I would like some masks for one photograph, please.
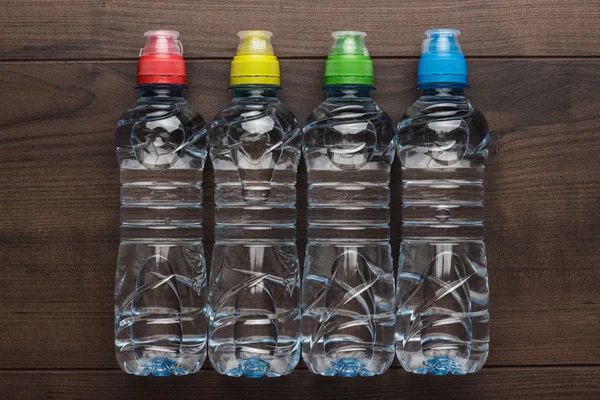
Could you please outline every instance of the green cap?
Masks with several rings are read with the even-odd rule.
[[[336,31],[331,34],[334,41],[329,53],[325,66],[324,79],[325,77],[325,85],[344,84],[361,84],[374,85],[374,75],[373,64],[364,43],[366,33],[358,31]]]

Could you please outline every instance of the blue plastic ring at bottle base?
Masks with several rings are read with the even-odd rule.
[[[418,86],[434,83],[450,83],[467,86],[468,82],[468,73],[466,60],[462,54],[458,53],[425,53],[420,58],[418,70]]]

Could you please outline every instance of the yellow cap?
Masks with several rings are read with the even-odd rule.
[[[280,72],[279,63],[274,53],[270,40],[272,33],[268,31],[252,30],[237,32],[240,39],[236,55],[233,59],[231,64],[230,81],[231,85],[257,84],[280,85]]]

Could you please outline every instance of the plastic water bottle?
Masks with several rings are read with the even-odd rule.
[[[139,375],[185,375],[199,370],[206,356],[206,276],[202,240],[202,176],[206,153],[206,132],[204,120],[183,97],[186,83],[186,71],[177,31],[149,31],[138,65],[138,88],[140,96],[133,106],[121,116],[116,134],[117,155],[121,173],[121,241],[118,254],[115,300],[115,345],[118,364],[128,373]]]
[[[209,286],[209,357],[216,371],[230,376],[273,377],[289,374],[298,363],[300,352],[300,277],[295,236],[296,173],[300,155],[300,139],[298,123],[294,115],[283,107],[277,97],[280,81],[279,64],[270,41],[271,31],[243,31],[238,33],[240,44],[231,65],[231,90],[234,96],[231,104],[216,116],[209,133],[210,153],[215,175],[215,240]]]
[[[391,165],[395,154],[396,141],[394,124],[370,97],[373,87],[373,64],[364,45],[364,32],[344,31],[332,33],[334,42],[325,66],[325,88],[328,98],[310,114],[303,130],[303,150],[308,172],[308,223],[308,243],[302,286],[302,303],[303,359],[312,372],[328,376],[370,376],[384,373],[393,361],[395,345],[394,332],[395,321],[394,272],[390,246],[389,212],[390,192],[389,186]]]
[[[457,39],[459,31],[447,29],[435,29],[426,32],[427,39],[423,42],[422,55],[419,65],[418,80],[421,96],[406,112],[399,126],[399,145],[398,152],[402,167],[403,193],[403,216],[401,254],[397,285],[397,355],[406,370],[421,374],[429,373],[437,375],[473,373],[481,369],[488,355],[489,345],[488,283],[485,250],[483,239],[483,194],[484,163],[488,155],[489,130],[487,122],[482,112],[473,107],[465,97],[467,82],[467,66]]]

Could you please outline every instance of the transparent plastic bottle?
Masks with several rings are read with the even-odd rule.
[[[131,374],[164,376],[169,375],[185,375],[200,370],[206,356],[206,274],[202,241],[202,176],[206,153],[206,127],[202,117],[183,97],[185,87],[185,67],[177,32],[169,31],[151,31],[146,33],[148,41],[142,52],[138,69],[138,88],[140,96],[133,106],[121,116],[116,134],[117,155],[121,173],[121,241],[118,255],[115,300],[115,345],[117,361],[122,369]]]
[[[232,63],[231,78],[233,97],[231,104],[217,115],[212,123],[209,135],[210,153],[215,175],[215,240],[209,286],[209,356],[212,364],[218,372],[229,376],[274,377],[289,374],[298,363],[300,352],[300,281],[296,241],[296,209],[296,173],[300,155],[300,139],[298,123],[294,115],[283,107],[277,97],[279,86],[279,66],[270,42],[271,33],[264,31],[244,31],[237,34],[241,39],[237,54]]]
[[[371,376],[385,372],[394,359],[395,296],[393,263],[390,246],[389,212],[390,192],[389,184],[391,168],[396,146],[395,127],[388,115],[370,98],[373,88],[373,64],[364,45],[364,32],[345,31],[333,33],[334,42],[325,69],[326,100],[311,113],[303,129],[303,150],[308,172],[308,244],[302,283],[302,303],[303,359],[312,372],[327,376]]]
[[[489,129],[483,113],[472,106],[465,96],[467,81],[466,62],[456,39],[461,32],[445,29],[426,31],[427,38],[423,44],[423,54],[419,67],[419,85],[422,95],[406,112],[398,127],[399,133],[398,153],[402,167],[403,193],[403,214],[402,239],[397,286],[397,355],[405,370],[421,374],[429,373],[437,375],[473,373],[481,369],[488,355],[489,343],[488,284],[485,249],[483,241],[483,194],[484,163],[488,155]]]

